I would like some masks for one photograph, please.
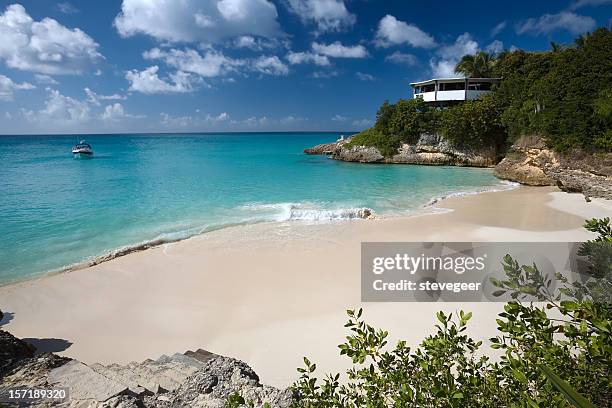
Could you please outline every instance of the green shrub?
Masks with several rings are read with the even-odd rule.
[[[434,109],[428,106],[420,99],[409,99],[411,100],[400,99],[397,103],[391,104],[386,100],[377,112],[377,120],[375,126],[362,132],[357,135],[349,142],[349,146],[370,146],[375,147],[380,151],[383,156],[388,157],[395,155],[402,143],[416,143],[421,133],[430,131],[434,128],[433,123],[435,119],[435,114]]]
[[[527,53],[523,51],[507,52],[500,54],[495,62],[495,75],[505,78],[495,91],[496,96],[503,105],[502,122],[512,141],[524,134],[539,134],[545,137],[548,145],[559,151],[564,151],[576,147],[588,150],[610,151],[609,136],[608,131],[612,130],[612,124],[609,120],[602,120],[602,113],[610,112],[610,85],[612,81],[612,31],[601,27],[592,33],[579,37],[571,47],[555,47],[554,51]]]
[[[457,147],[464,147],[475,148],[489,146],[498,146],[504,143],[505,137],[505,132],[501,122],[501,107],[497,100],[491,95],[487,95],[479,100],[467,101],[444,110],[441,115],[441,122],[440,126],[442,134],[451,144]]]
[[[350,141],[347,145],[348,147],[357,146],[361,146],[376,147],[384,157],[390,157],[396,154],[398,149],[401,145],[401,141],[399,137],[392,135],[386,135],[382,133],[375,127],[367,129],[352,137]]]
[[[584,243],[579,252],[587,258],[592,276],[586,282],[570,284],[558,274],[557,279],[563,286],[555,291],[535,265],[520,265],[508,255],[502,260],[507,280],[493,282],[499,289],[497,296],[508,291],[514,300],[506,304],[497,321],[499,336],[490,339],[490,347],[504,352],[500,360],[496,363],[479,354],[482,344],[470,338],[465,332],[472,313],[458,312],[455,317],[438,312],[437,332],[424,340],[417,349],[412,350],[401,340],[393,348],[387,345],[388,333],[364,323],[361,311],[349,310],[346,327],[350,330],[347,341],[339,346],[341,355],[349,357],[353,365],[341,380],[340,374],[327,375],[323,380],[316,377],[316,365],[304,357],[305,367],[297,369],[301,375],[294,387],[298,397],[295,407],[320,408],[455,407],[567,407],[612,406],[612,307],[610,301],[612,290],[612,229],[608,218],[601,220],[590,220],[584,225],[588,230],[599,234],[597,239]],[[542,303],[523,302],[524,294],[537,297]]]

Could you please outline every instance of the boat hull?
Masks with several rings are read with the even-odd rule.
[[[93,153],[91,152],[73,152],[73,154],[74,158],[81,159],[86,159],[93,158]]]

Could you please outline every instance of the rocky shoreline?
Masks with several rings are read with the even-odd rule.
[[[612,199],[612,153],[589,154],[576,150],[561,154],[555,152],[547,148],[540,139],[524,139],[512,146],[504,158],[495,168],[494,173],[498,178],[515,181],[523,184],[536,186],[555,185],[564,191],[574,193],[583,193],[587,198],[594,197]]]
[[[551,150],[537,137],[523,138],[514,145],[503,155],[494,148],[485,148],[480,150],[460,149],[452,146],[438,134],[423,134],[415,145],[403,144],[392,157],[384,157],[376,147],[347,145],[350,139],[318,145],[304,150],[305,154],[325,154],[336,160],[365,163],[413,164],[422,165],[446,165],[494,168],[494,174],[500,179],[512,181],[531,186],[557,186],[563,191],[584,194],[586,198],[592,197],[612,199],[612,153],[589,154],[579,151],[570,152],[562,155]]]
[[[416,144],[404,144],[398,149],[398,153],[391,157],[384,157],[376,147],[362,146],[351,146],[347,145],[350,139],[315,146],[303,151],[307,154],[326,154],[337,160],[365,163],[415,164],[424,165],[449,165],[479,167],[492,167],[501,159],[494,148],[488,148],[479,150],[469,149],[460,149],[452,146],[438,134],[428,134],[422,134]]]
[[[261,384],[258,376],[245,362],[213,354],[203,350],[189,351],[142,362],[119,365],[88,364],[51,353],[37,354],[33,346],[0,329],[0,390],[10,388],[68,388],[69,399],[62,402],[39,402],[28,406],[61,407],[171,408],[177,407],[214,408],[227,407],[229,397],[243,399],[244,403],[232,406],[283,408],[290,407],[295,399],[291,389],[281,390]]]

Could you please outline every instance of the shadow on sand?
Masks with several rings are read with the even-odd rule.
[[[35,355],[47,352],[55,353],[64,351],[70,347],[73,343],[69,341],[64,339],[52,338],[23,338],[22,340],[27,343],[30,344],[36,348]]]
[[[10,322],[14,317],[14,313],[8,312],[3,312],[0,312],[1,319],[0,320],[0,327]]]

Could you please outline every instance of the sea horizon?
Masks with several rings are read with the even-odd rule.
[[[139,132],[121,132],[99,133],[87,133],[83,132],[67,133],[26,133],[4,134],[0,133],[0,137],[38,136],[86,136],[96,136],[139,135],[192,135],[227,134],[312,134],[319,133],[342,134],[350,134],[352,135],[360,132],[356,130],[295,130],[261,131],[249,130],[241,131],[193,131],[185,132],[181,131],[173,132],[158,132],[160,131],[150,132],[145,131]]]

